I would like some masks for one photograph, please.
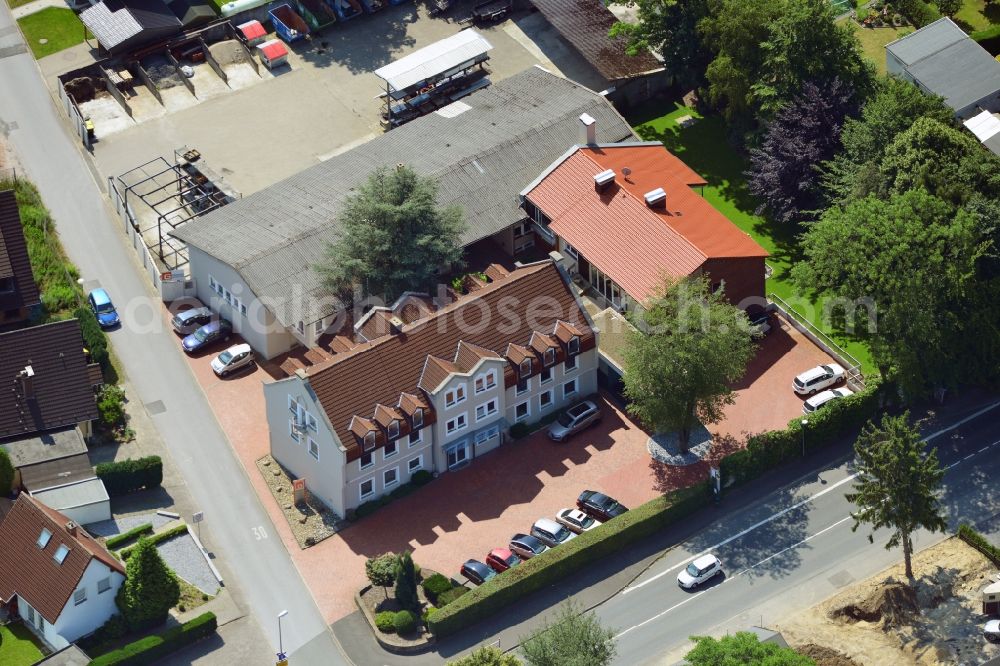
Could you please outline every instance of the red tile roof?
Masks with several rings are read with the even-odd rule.
[[[66,530],[68,518],[31,497],[23,492],[0,524],[0,549],[3,559],[0,569],[0,601],[6,603],[15,595],[24,599],[50,623],[55,623],[64,607],[77,587],[84,572],[93,559],[98,559],[111,569],[125,575],[125,567],[80,527],[76,527],[75,537]],[[70,550],[61,565],[52,558],[60,546],[64,545]],[[44,548],[38,548],[37,541],[44,527],[52,535]]]
[[[619,285],[633,298],[641,302],[655,295],[665,275],[676,277],[694,274],[707,259],[768,256],[766,251],[691,188],[706,184],[704,180],[660,144],[621,144],[623,145],[579,148],[558,164],[525,195],[550,218],[552,231],[575,247],[584,257]],[[666,193],[666,206],[654,210],[645,203],[644,194],[661,187]],[[600,193],[595,189],[594,176],[608,169],[616,171],[616,182]],[[632,170],[627,179],[623,174],[625,166]]]

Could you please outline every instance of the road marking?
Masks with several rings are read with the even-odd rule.
[[[733,578],[737,577],[786,552],[806,543],[812,539],[821,535],[835,528],[845,522],[853,518],[849,515],[818,532],[792,545],[781,550],[735,574]],[[726,582],[731,579],[727,577]]]
[[[252,527],[252,532],[256,540],[260,541],[268,538],[268,535],[263,525],[257,527]]]
[[[616,640],[622,636],[633,630],[641,627],[656,620],[674,610],[686,604],[700,596],[710,591],[711,588],[696,593],[686,599],[663,611],[655,616],[622,631],[614,637]]]
[[[734,535],[720,542],[652,577],[640,583],[629,586],[622,590],[623,595],[639,589],[684,566],[696,559],[728,544],[769,523],[817,499],[856,478],[857,474],[855,473],[825,489],[762,520]],[[1000,400],[960,420],[925,437],[923,441],[928,442],[943,434],[953,430],[1000,406]],[[946,471],[965,460],[965,458],[945,468]],[[993,446],[1000,442],[994,442]]]

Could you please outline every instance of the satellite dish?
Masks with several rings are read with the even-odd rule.
[[[632,171],[629,167],[623,167],[622,169],[622,173],[623,175],[626,179],[631,175]]]

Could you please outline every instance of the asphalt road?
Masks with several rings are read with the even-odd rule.
[[[901,560],[901,550],[885,551],[886,532],[877,532],[872,545],[865,526],[852,533],[851,505],[844,496],[853,487],[853,467],[848,463],[822,472],[818,477],[773,494],[720,521],[668,553],[617,595],[595,609],[603,624],[616,629],[618,653],[616,664],[671,664],[680,661],[691,646],[688,636],[733,633],[811,606],[853,582],[864,579]],[[995,480],[1000,472],[1000,408],[939,434],[929,434],[943,465],[947,466],[943,502],[952,532],[960,522],[995,526],[1000,507]],[[676,583],[677,573],[693,558],[707,551],[716,554],[722,562],[725,574],[693,591],[682,590]],[[921,532],[914,537],[917,551],[948,536]]]
[[[149,411],[173,459],[189,486],[193,497],[204,512],[208,541],[237,579],[244,596],[276,652],[278,645],[277,613],[289,610],[282,623],[284,649],[293,656],[301,650],[300,663],[347,664],[280,540],[181,353],[176,337],[162,326],[159,301],[101,192],[77,141],[66,127],[31,55],[25,49],[6,3],[0,3],[0,131],[8,136],[28,177],[36,184],[51,211],[66,250],[86,281],[85,288],[102,286],[109,290],[126,324],[109,336],[137,394],[129,397],[150,407]],[[136,164],[152,158],[136,145]]]

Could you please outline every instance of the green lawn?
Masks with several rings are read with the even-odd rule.
[[[0,626],[0,664],[7,666],[30,666],[40,660],[43,656],[40,647],[40,642],[21,622]]]
[[[993,3],[987,4],[986,0],[964,0],[961,9],[953,18],[967,33],[986,29],[992,24],[1000,23],[1000,7]]]
[[[34,0],[7,0],[7,4],[13,9],[24,5],[29,3]]]
[[[822,304],[813,299],[803,296],[791,282],[788,270],[800,257],[795,228],[775,224],[755,213],[756,203],[748,191],[743,173],[747,167],[745,160],[726,142],[726,128],[723,120],[716,116],[702,118],[697,112],[675,103],[664,116],[663,103],[651,108],[639,109],[628,118],[638,135],[644,140],[659,141],[709,182],[704,189],[704,198],[739,227],[750,234],[771,255],[766,262],[774,270],[766,284],[767,294],[775,294],[801,313],[859,360],[866,371],[873,368],[868,348],[859,341],[821,325]],[[682,115],[690,115],[701,119],[695,124],[683,129],[675,121]]]
[[[36,13],[30,14],[17,20],[36,59],[40,59],[80,43],[84,41],[84,26],[73,11],[67,8],[53,7],[48,7]],[[43,39],[48,40],[44,44],[39,41]]]
[[[865,28],[859,25],[856,21],[848,20],[858,37],[860,42],[863,54],[866,58],[874,63],[881,74],[886,74],[886,66],[885,45],[913,31],[913,27],[899,28],[888,27],[878,28]]]

